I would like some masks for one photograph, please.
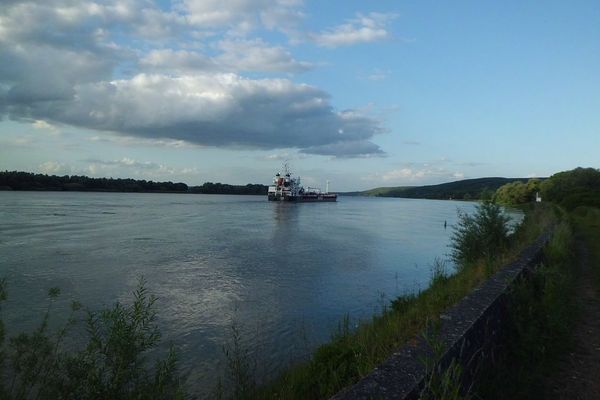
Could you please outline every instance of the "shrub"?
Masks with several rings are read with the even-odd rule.
[[[20,333],[4,342],[4,326],[0,321],[0,398],[5,399],[166,399],[184,398],[176,373],[176,357],[172,348],[166,358],[155,361],[152,368],[145,357],[160,341],[160,333],[156,322],[155,297],[148,294],[143,280],[140,280],[132,305],[116,304],[112,307],[95,312],[87,310],[85,321],[86,345],[77,350],[65,351],[63,344],[70,330],[77,322],[76,315],[82,312],[80,303],[72,303],[71,313],[65,325],[53,333],[49,327],[51,304],[60,293],[57,288],[49,289],[50,304],[37,329],[32,333]],[[5,280],[0,282],[0,301],[6,299]]]
[[[473,262],[482,258],[489,259],[498,254],[507,247],[509,238],[509,218],[502,210],[499,205],[491,202],[483,202],[477,206],[476,212],[472,215],[459,211],[459,222],[454,228],[454,232],[451,239],[451,256],[458,268],[462,268]]]

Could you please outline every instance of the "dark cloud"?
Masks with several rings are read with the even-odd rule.
[[[117,132],[148,138],[171,138],[209,146],[245,146],[265,149],[287,147],[299,148],[308,153],[342,156],[343,149],[347,150],[347,156],[359,156],[360,150],[376,154],[382,151],[368,140],[383,130],[377,121],[350,111],[336,112],[329,103],[327,94],[319,89],[305,85],[298,85],[284,79],[256,80],[245,79],[233,74],[209,75],[177,78],[141,74],[129,80],[78,85],[72,100],[61,102],[36,102],[28,105],[26,113],[31,118],[49,120],[93,129]],[[22,104],[18,111],[25,113]]]
[[[316,146],[309,147],[301,150],[301,152],[309,154],[328,155],[342,158],[361,157],[384,156],[385,153],[375,144],[366,140],[360,140],[356,141],[344,141]]]
[[[5,3],[0,15],[0,117],[8,115],[12,118],[43,120],[125,135],[154,139],[172,139],[210,146],[238,146],[267,149],[296,148],[305,153],[352,157],[383,154],[382,150],[369,140],[383,131],[379,121],[350,110],[336,111],[330,103],[329,95],[316,87],[294,83],[286,79],[246,79],[235,71],[301,72],[313,66],[309,63],[298,61],[285,49],[257,39],[213,39],[213,50],[221,52],[207,57],[196,51],[155,49],[152,43],[144,40],[151,36],[170,35],[194,15],[198,18],[220,17],[211,13],[210,2],[188,2],[189,19],[173,11],[162,11],[138,0],[109,1],[103,4],[71,0],[50,0],[46,2]],[[164,23],[164,28],[153,30],[151,21]],[[268,10],[270,1],[264,0],[260,9]],[[252,7],[252,2],[246,1],[240,10]],[[289,11],[282,0],[279,11]],[[125,66],[135,70],[124,76]],[[152,73],[138,73],[137,66]],[[227,13],[228,22],[236,19]],[[121,36],[120,45],[114,41]]]

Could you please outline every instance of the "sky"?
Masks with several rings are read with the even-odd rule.
[[[424,185],[486,176],[541,177],[579,166],[600,168],[600,5],[599,1],[425,1],[179,0],[56,0],[34,1],[0,0],[0,170],[183,182],[194,186],[208,181],[234,184],[269,183],[285,161],[306,185],[323,187],[328,179],[332,190],[349,191],[384,186]]]

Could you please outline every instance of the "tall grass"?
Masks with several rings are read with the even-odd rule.
[[[558,358],[569,346],[570,329],[577,315],[577,309],[574,299],[575,264],[573,248],[574,236],[567,219],[563,219],[557,226],[550,242],[545,251],[545,261],[527,280],[523,280],[514,287],[510,296],[509,315],[505,345],[497,352],[496,365],[480,376],[476,386],[477,397],[487,399],[545,399],[545,377],[552,371]]]
[[[428,357],[424,357],[421,361],[425,367],[425,373],[426,379],[419,395],[420,400],[469,400],[472,398],[469,387],[466,391],[463,387],[463,366],[454,358],[446,368],[442,368],[438,361],[443,355],[446,349],[444,344],[439,337],[439,324],[431,325],[423,332],[423,337],[431,349],[433,354]]]
[[[150,362],[147,358],[148,352],[156,346],[160,339],[160,333],[156,320],[156,298],[148,293],[145,284],[142,279],[133,294],[132,304],[115,303],[112,307],[96,311],[84,310],[81,304],[74,302],[67,322],[56,330],[51,330],[49,326],[53,316],[52,304],[60,294],[60,289],[52,288],[48,292],[49,305],[38,327],[31,333],[20,333],[6,340],[4,324],[0,321],[0,398],[9,400],[36,399],[179,399],[185,397],[177,377],[175,353],[172,348],[167,357]],[[63,345],[70,337],[71,329],[81,321],[85,327],[77,332],[85,338],[85,344],[77,350],[66,349]],[[7,299],[6,280],[0,282],[0,302]]]
[[[329,397],[369,373],[395,350],[423,332],[428,322],[436,323],[443,311],[460,300],[490,275],[517,255],[520,249],[537,237],[538,229],[522,226],[510,237],[508,221],[503,215],[495,215],[502,211],[495,206],[483,205],[479,216],[463,218],[464,226],[473,227],[476,232],[490,232],[477,252],[478,258],[469,254],[469,258],[458,257],[465,262],[454,274],[450,274],[442,260],[436,260],[431,268],[430,286],[422,292],[401,296],[391,302],[391,307],[367,321],[360,323],[356,329],[341,329],[332,337],[330,342],[317,348],[310,360],[291,367],[272,383],[257,390],[257,399],[319,399]],[[524,220],[524,224],[549,225],[555,222],[554,213],[550,207],[542,207]],[[488,223],[491,227],[478,225]]]

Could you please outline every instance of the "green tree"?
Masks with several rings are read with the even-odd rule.
[[[493,199],[500,204],[509,205],[515,205],[527,203],[533,201],[535,198],[535,194],[540,191],[541,179],[531,179],[526,183],[519,181],[515,181],[501,186],[496,192]]]
[[[547,200],[560,204],[569,209],[584,205],[600,207],[600,170],[592,168],[578,168],[571,170],[558,173],[543,181],[540,186],[543,199]]]

